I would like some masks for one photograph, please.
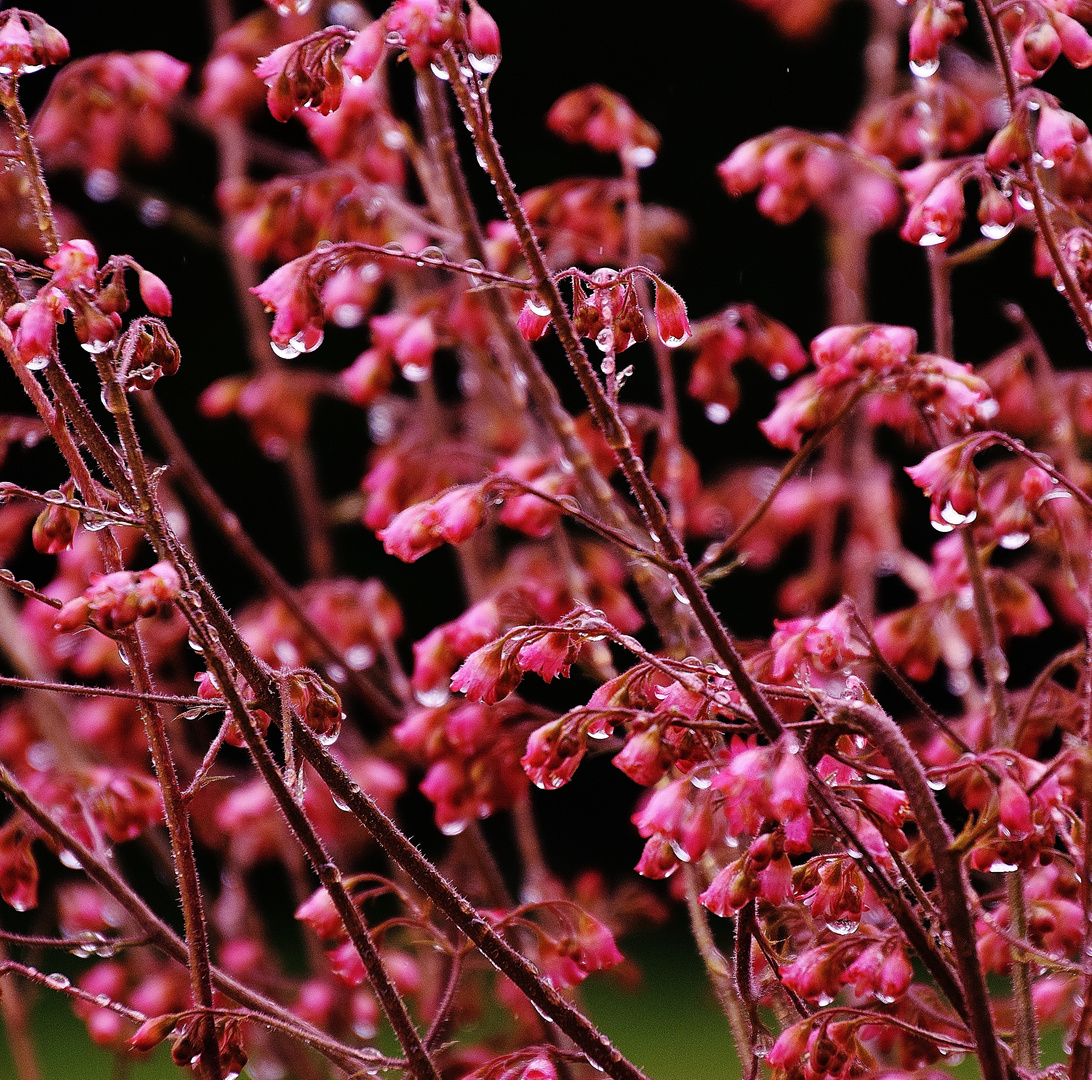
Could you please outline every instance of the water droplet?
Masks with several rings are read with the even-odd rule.
[[[413,383],[418,383],[426,381],[429,376],[431,369],[426,365],[411,363],[407,363],[401,367],[401,373],[406,380]]]
[[[893,1003],[896,999],[895,996],[891,996],[885,995],[877,991],[875,995],[877,1000],[882,1003],[889,1004]]]
[[[669,842],[671,848],[676,857],[683,863],[689,863],[691,860],[690,855],[672,838]]]
[[[930,789],[936,792],[942,791],[946,789],[946,781],[939,779],[927,779],[927,783]]]
[[[1001,547],[1007,550],[1016,550],[1027,544],[1030,538],[1029,533],[1019,532],[1015,532],[1004,535],[998,540]]]
[[[335,807],[345,812],[351,812],[351,807],[332,790],[330,792],[332,801]]]
[[[689,778],[692,786],[700,790],[708,789],[711,785],[711,778],[704,775],[693,775]]]
[[[687,332],[679,336],[661,336],[661,340],[666,347],[674,349],[680,347],[688,341],[691,335]]]
[[[927,232],[918,241],[919,246],[926,247],[936,246],[945,242],[947,238],[942,234],[934,232]]]
[[[935,519],[931,519],[930,523],[933,529],[939,533],[946,534],[953,531],[953,526],[941,521]]]
[[[417,255],[418,262],[431,265],[438,265],[446,261],[444,253],[439,247],[433,245],[420,250]]]
[[[1039,163],[1043,169],[1048,170],[1054,168],[1055,164],[1053,159],[1046,158],[1042,158]]]
[[[690,600],[682,591],[678,583],[675,583],[672,588],[673,594],[678,602],[687,606],[690,606]]]
[[[400,46],[403,42],[403,38],[401,33],[397,31],[388,31],[385,36],[385,41],[387,45],[394,46]]]
[[[68,849],[62,849],[58,856],[60,862],[67,868],[77,870],[82,869],[82,864],[74,852]]]
[[[299,356],[302,350],[291,341],[282,344],[271,340],[270,345],[273,352],[279,357],[283,359],[290,360]]]
[[[824,1007],[832,1003],[834,999],[833,996],[826,993],[821,993],[817,998],[817,1005]]]
[[[45,983],[54,989],[63,990],[71,987],[71,982],[69,978],[63,974],[54,972],[45,977]]]
[[[414,696],[419,704],[426,708],[436,708],[442,706],[450,697],[450,691],[442,685],[435,688],[414,690]]]
[[[605,327],[599,331],[595,339],[596,346],[603,352],[607,352],[613,348],[614,340],[613,330],[609,327]]]
[[[364,309],[359,305],[351,303],[343,303],[335,306],[331,313],[332,321],[338,326],[344,328],[352,328],[358,326],[363,320],[365,313]]]
[[[402,245],[396,242],[388,242],[382,246],[382,250],[390,255],[399,256],[404,255],[404,249]]]
[[[784,381],[790,374],[789,368],[784,364],[780,362],[775,362],[769,366],[769,374],[777,381]]]
[[[1010,873],[1018,870],[1018,865],[1004,862],[1000,860],[996,860],[988,868],[990,873]]]
[[[834,933],[842,936],[846,936],[855,932],[860,926],[860,917],[831,920],[826,923],[826,927]]]
[[[600,365],[601,372],[605,375],[613,375],[616,369],[616,365],[614,357],[608,355],[604,357]]]
[[[86,177],[84,183],[84,189],[87,196],[94,201],[100,203],[110,202],[117,196],[119,189],[119,181],[117,175],[108,169],[93,169]]]
[[[642,145],[632,147],[628,150],[627,155],[629,163],[634,167],[638,169],[643,169],[652,165],[656,160],[657,155],[655,150],[651,147]]]
[[[170,216],[170,207],[162,200],[154,198],[147,198],[140,203],[139,216],[142,223],[148,228],[157,228],[165,224]]]
[[[44,369],[51,363],[51,357],[47,355],[39,355],[26,362],[26,369],[32,371],[39,371]]]
[[[462,834],[470,823],[464,819],[448,822],[446,822],[440,825],[440,831],[446,836],[453,837]]]
[[[544,317],[550,315],[550,309],[548,304],[539,297],[537,293],[532,293],[526,302],[530,312],[539,317]]]
[[[755,1057],[761,1059],[765,1059],[773,1048],[773,1039],[767,1034],[760,1032],[755,1037],[752,1044],[752,1052]]]
[[[316,733],[316,739],[322,746],[327,747],[333,745],[337,740],[340,734],[340,722],[321,733]]]
[[[499,54],[480,54],[470,53],[468,59],[472,68],[480,74],[488,76],[493,74],[499,65],[501,59]]]
[[[909,64],[910,70],[913,75],[919,78],[928,78],[935,74],[939,69],[940,64],[939,57],[935,57],[930,59],[919,62],[911,60]]]
[[[94,999],[95,1003],[102,1007],[108,1007],[113,1004],[108,995],[104,994],[97,994]]]
[[[990,240],[1000,240],[1007,236],[1014,228],[1014,223],[1003,224],[995,222],[987,222],[980,225],[980,233],[986,238]]]
[[[1017,202],[1020,207],[1026,210],[1032,210],[1034,207],[1034,200],[1031,194],[1022,189],[1017,189],[1015,197]]]
[[[433,60],[430,65],[432,72],[436,78],[442,81],[449,81],[450,76],[444,64],[437,60]]]
[[[375,660],[375,652],[366,645],[359,643],[349,647],[346,652],[345,657],[350,668],[357,671],[363,670],[371,666]]]
[[[971,510],[967,515],[961,514],[955,510],[950,501],[945,504],[940,513],[941,518],[948,524],[954,527],[972,523],[977,517],[977,510]]]

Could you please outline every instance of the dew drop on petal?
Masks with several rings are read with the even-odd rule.
[[[272,350],[278,357],[288,360],[293,359],[300,355],[302,350],[295,344],[294,339],[282,344],[271,340],[270,344]]]
[[[630,163],[634,167],[638,169],[643,169],[649,167],[655,162],[657,155],[655,150],[649,146],[639,145],[629,149],[627,156]]]
[[[497,54],[484,54],[482,55],[471,53],[468,59],[472,68],[480,74],[486,75],[490,75],[494,73],[499,65],[501,57]]]
[[[942,234],[934,232],[927,232],[918,241],[919,246],[926,247],[932,247],[944,243],[947,238]]]
[[[841,936],[846,936],[855,932],[860,927],[860,920],[859,919],[851,919],[831,920],[826,923],[826,927],[832,932]],[[830,1004],[828,1000],[825,1004]]]
[[[452,837],[463,834],[469,823],[466,819],[461,820],[446,822],[440,826],[440,831],[446,836]]]
[[[932,58],[921,62],[910,61],[909,65],[911,73],[918,78],[928,78],[935,74],[938,70],[940,65],[939,57]]]
[[[414,697],[420,705],[426,708],[436,708],[442,706],[451,696],[447,688],[442,686],[430,689],[420,689],[414,691]]]
[[[528,309],[535,315],[539,317],[544,317],[550,314],[550,310],[549,305],[536,294],[532,293],[527,302]]]
[[[1018,869],[1017,865],[1004,862],[1000,860],[997,860],[988,867],[989,872],[994,873],[1011,873]]]
[[[449,74],[444,64],[437,60],[433,60],[430,65],[432,72],[436,78],[442,81],[449,81]]]
[[[1030,538],[1029,534],[1024,532],[1013,532],[1002,536],[999,540],[1000,546],[1007,550],[1016,550],[1027,544]]]
[[[990,240],[1000,240],[1007,236],[1014,228],[1014,223],[1002,224],[995,222],[987,222],[980,225],[980,231],[983,237]]]

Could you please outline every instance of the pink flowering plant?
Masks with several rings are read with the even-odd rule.
[[[1092,67],[1092,6],[1083,0],[871,0],[864,104],[845,133],[780,128],[742,143],[709,173],[779,226],[809,215],[825,230],[830,263],[827,326],[809,342],[740,295],[698,318],[671,283],[686,225],[641,191],[662,136],[623,96],[598,83],[564,91],[545,119],[554,136],[604,155],[606,177],[569,177],[523,192],[502,156],[492,117],[502,29],[478,0],[395,0],[387,10],[280,0],[235,22],[214,2],[215,43],[200,78],[165,52],[111,53],[70,61],[64,34],[28,10],[1,10],[0,349],[27,402],[1,417],[0,550],[0,959],[6,1036],[21,1080],[39,1076],[26,1014],[31,992],[59,993],[120,1065],[166,1044],[176,1066],[204,1080],[251,1076],[645,1080],[581,1008],[580,984],[625,963],[625,933],[681,913],[731,1032],[724,1045],[748,1080],[932,1079],[966,1056],[985,1080],[1089,1080],[1092,1071],[1092,381],[1086,361],[1053,354],[1015,304],[1005,347],[974,365],[955,355],[954,271],[1022,250],[1053,307],[1092,344],[1092,139],[1058,97],[1055,67]],[[220,230],[151,199],[140,210],[221,243],[247,334],[248,371],[212,380],[197,403],[207,423],[238,416],[260,452],[283,469],[290,502],[251,536],[204,475],[159,398],[181,370],[170,283],[128,254],[113,253],[53,199],[47,177],[77,172],[96,201],[133,200],[141,169],[168,158],[181,121],[206,132],[218,148]],[[633,801],[596,812],[623,815],[641,851],[634,867],[559,875],[539,832],[557,788],[580,784],[600,759],[626,776]],[[869,249],[891,240],[928,275],[931,316],[920,327],[875,322],[868,311]],[[370,442],[351,489],[330,493],[315,415],[333,400]],[[787,383],[754,433],[761,461],[704,454],[709,428],[738,421],[774,383]],[[794,39],[819,32],[836,0],[747,1]],[[252,603],[228,602],[199,548],[214,535],[259,586]],[[288,886],[303,959],[290,963],[258,877],[272,868]],[[765,573],[775,607],[750,639],[733,634],[753,571]],[[304,541],[306,571],[290,581],[262,548],[294,521]],[[457,585],[411,612],[399,563]],[[339,536],[373,535],[373,577],[350,575]],[[23,80],[60,65],[32,120],[21,105]],[[495,201],[475,200],[467,160],[487,173]],[[326,337],[356,355],[342,366],[324,360]],[[1062,1061],[1044,1052],[1043,1029],[1062,1032]],[[438,827],[421,844],[418,802]],[[271,139],[268,112],[297,138]],[[514,838],[498,856],[496,821]]]

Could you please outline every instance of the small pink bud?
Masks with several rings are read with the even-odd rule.
[[[1060,13],[1052,13],[1054,24],[1060,39],[1062,51],[1073,66],[1082,69],[1092,65],[1092,36],[1084,26],[1074,18]]]
[[[1010,776],[1006,775],[1001,781],[998,791],[998,811],[1000,823],[1009,836],[1016,839],[1022,839],[1034,832],[1030,799],[1021,786]]]
[[[654,313],[660,339],[668,348],[676,348],[684,344],[691,336],[691,327],[687,316],[686,305],[682,298],[673,288],[662,282],[657,280],[656,284]]]
[[[141,297],[149,311],[154,315],[160,317],[170,316],[172,311],[172,295],[163,280],[150,271],[143,270],[139,273],[138,282]]]
[[[386,32],[385,20],[378,19],[357,33],[342,59],[342,69],[349,76],[365,80],[370,78],[386,55],[387,46],[385,38]]]
[[[526,341],[535,341],[543,337],[551,324],[552,318],[548,311],[544,314],[540,314],[540,310],[532,300],[528,299],[521,310],[517,320],[517,327]]]
[[[471,1],[467,24],[467,39],[472,53],[479,57],[491,57],[500,55],[501,47],[499,29],[494,18],[477,3]]]
[[[129,1049],[139,1052],[146,1052],[152,1050],[171,1034],[178,1022],[177,1016],[172,1014],[148,1018],[127,1041]]]

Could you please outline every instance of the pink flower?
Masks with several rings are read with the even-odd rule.
[[[464,693],[469,700],[493,704],[511,693],[522,679],[522,673],[511,657],[505,655],[505,640],[502,638],[473,652],[453,675],[450,684],[453,691]]]
[[[385,57],[387,49],[386,36],[386,20],[377,19],[357,33],[342,59],[342,70],[352,77],[364,81],[369,80]]]
[[[526,341],[535,341],[544,336],[552,321],[552,317],[548,312],[543,315],[530,298],[524,304],[517,319],[517,327]]]
[[[467,20],[467,42],[473,54],[479,57],[490,57],[500,55],[501,45],[499,29],[495,19],[474,0],[471,0]]]
[[[36,71],[47,65],[60,64],[69,57],[69,47],[67,41],[61,33],[34,13],[12,8],[0,14],[0,75],[21,75]]]
[[[687,315],[686,305],[682,298],[674,289],[662,282],[657,281],[656,286],[654,311],[659,337],[664,344],[671,348],[675,348],[685,343],[691,336],[692,331]]]
[[[142,269],[138,277],[138,285],[141,297],[151,314],[160,317],[167,317],[171,315],[172,309],[172,298],[169,290],[163,280],[153,273]]]
[[[586,751],[586,746],[583,740],[573,735],[561,721],[553,721],[535,730],[528,739],[526,751],[521,760],[522,767],[534,785],[545,790],[552,790],[569,783]]]

